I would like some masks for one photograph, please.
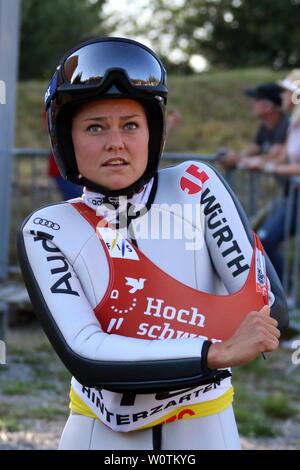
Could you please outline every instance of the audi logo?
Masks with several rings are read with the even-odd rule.
[[[88,199],[91,204],[95,206],[100,206],[103,202],[103,198],[99,199],[101,198],[97,199],[92,199],[90,198]]]
[[[33,221],[34,224],[41,225],[54,230],[58,230],[60,229],[60,225],[51,221],[50,221],[46,219],[40,218],[35,218]]]

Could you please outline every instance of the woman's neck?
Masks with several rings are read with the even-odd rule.
[[[104,204],[107,206],[111,205],[112,207],[116,207],[120,208],[127,207],[127,204],[136,205],[146,205],[148,201],[151,191],[153,184],[153,177],[140,191],[129,198],[126,196],[120,196],[116,197],[108,196],[92,191],[87,188],[84,188],[82,198],[84,203],[88,206],[95,210]]]

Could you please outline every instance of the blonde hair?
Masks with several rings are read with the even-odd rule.
[[[300,124],[300,69],[294,69],[281,81],[279,81],[279,85],[284,89],[295,93],[293,93],[292,101],[294,105],[291,115],[291,123],[299,128]]]

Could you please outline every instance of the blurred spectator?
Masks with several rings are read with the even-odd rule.
[[[182,121],[182,117],[180,113],[180,112],[175,109],[172,109],[168,111],[166,121],[166,138],[168,138],[173,130],[180,125]]]
[[[289,119],[285,112],[281,109],[281,87],[274,82],[268,82],[260,85],[253,89],[247,89],[243,92],[251,98],[251,111],[253,116],[261,120],[261,124],[258,128],[254,142],[244,151],[240,153],[228,150],[219,160],[223,167],[229,169],[234,168],[237,166],[245,168],[255,168],[256,161],[261,161],[261,156],[266,161],[273,160],[277,160],[278,156],[281,155],[282,149],[285,142],[289,123]]]
[[[71,182],[65,180],[61,175],[56,163],[53,153],[50,150],[49,156],[47,173],[49,177],[53,179],[61,196],[65,200],[76,198],[81,196],[83,191],[82,187]],[[47,133],[47,114],[43,112],[42,118],[43,118],[44,129]]]
[[[63,199],[66,200],[76,198],[81,196],[83,191],[82,186],[77,185],[69,181],[67,181],[62,177],[58,168],[55,161],[54,156],[51,151],[49,155],[48,172],[48,176],[53,178],[58,189]]]
[[[263,162],[257,167],[273,174],[284,176],[300,175],[300,73],[300,69],[295,69],[282,81],[279,83],[282,88],[282,106],[291,116],[286,143],[277,162]],[[284,238],[288,196],[288,183],[285,189],[285,193],[278,204],[272,210],[258,233],[269,256],[280,278],[282,279],[283,273],[283,259],[279,249],[279,244]],[[297,208],[297,202],[295,197],[292,203],[292,209],[293,213],[291,226],[288,234],[293,235],[295,231]]]

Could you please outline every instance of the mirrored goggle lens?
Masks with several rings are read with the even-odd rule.
[[[155,86],[160,84],[162,80],[162,70],[160,64],[151,53],[141,47],[129,43],[113,41],[115,42],[105,42],[89,44],[76,51],[65,60],[63,68],[65,77],[70,84],[79,85],[100,84],[108,69],[121,69],[125,70],[129,79],[134,86]]]

